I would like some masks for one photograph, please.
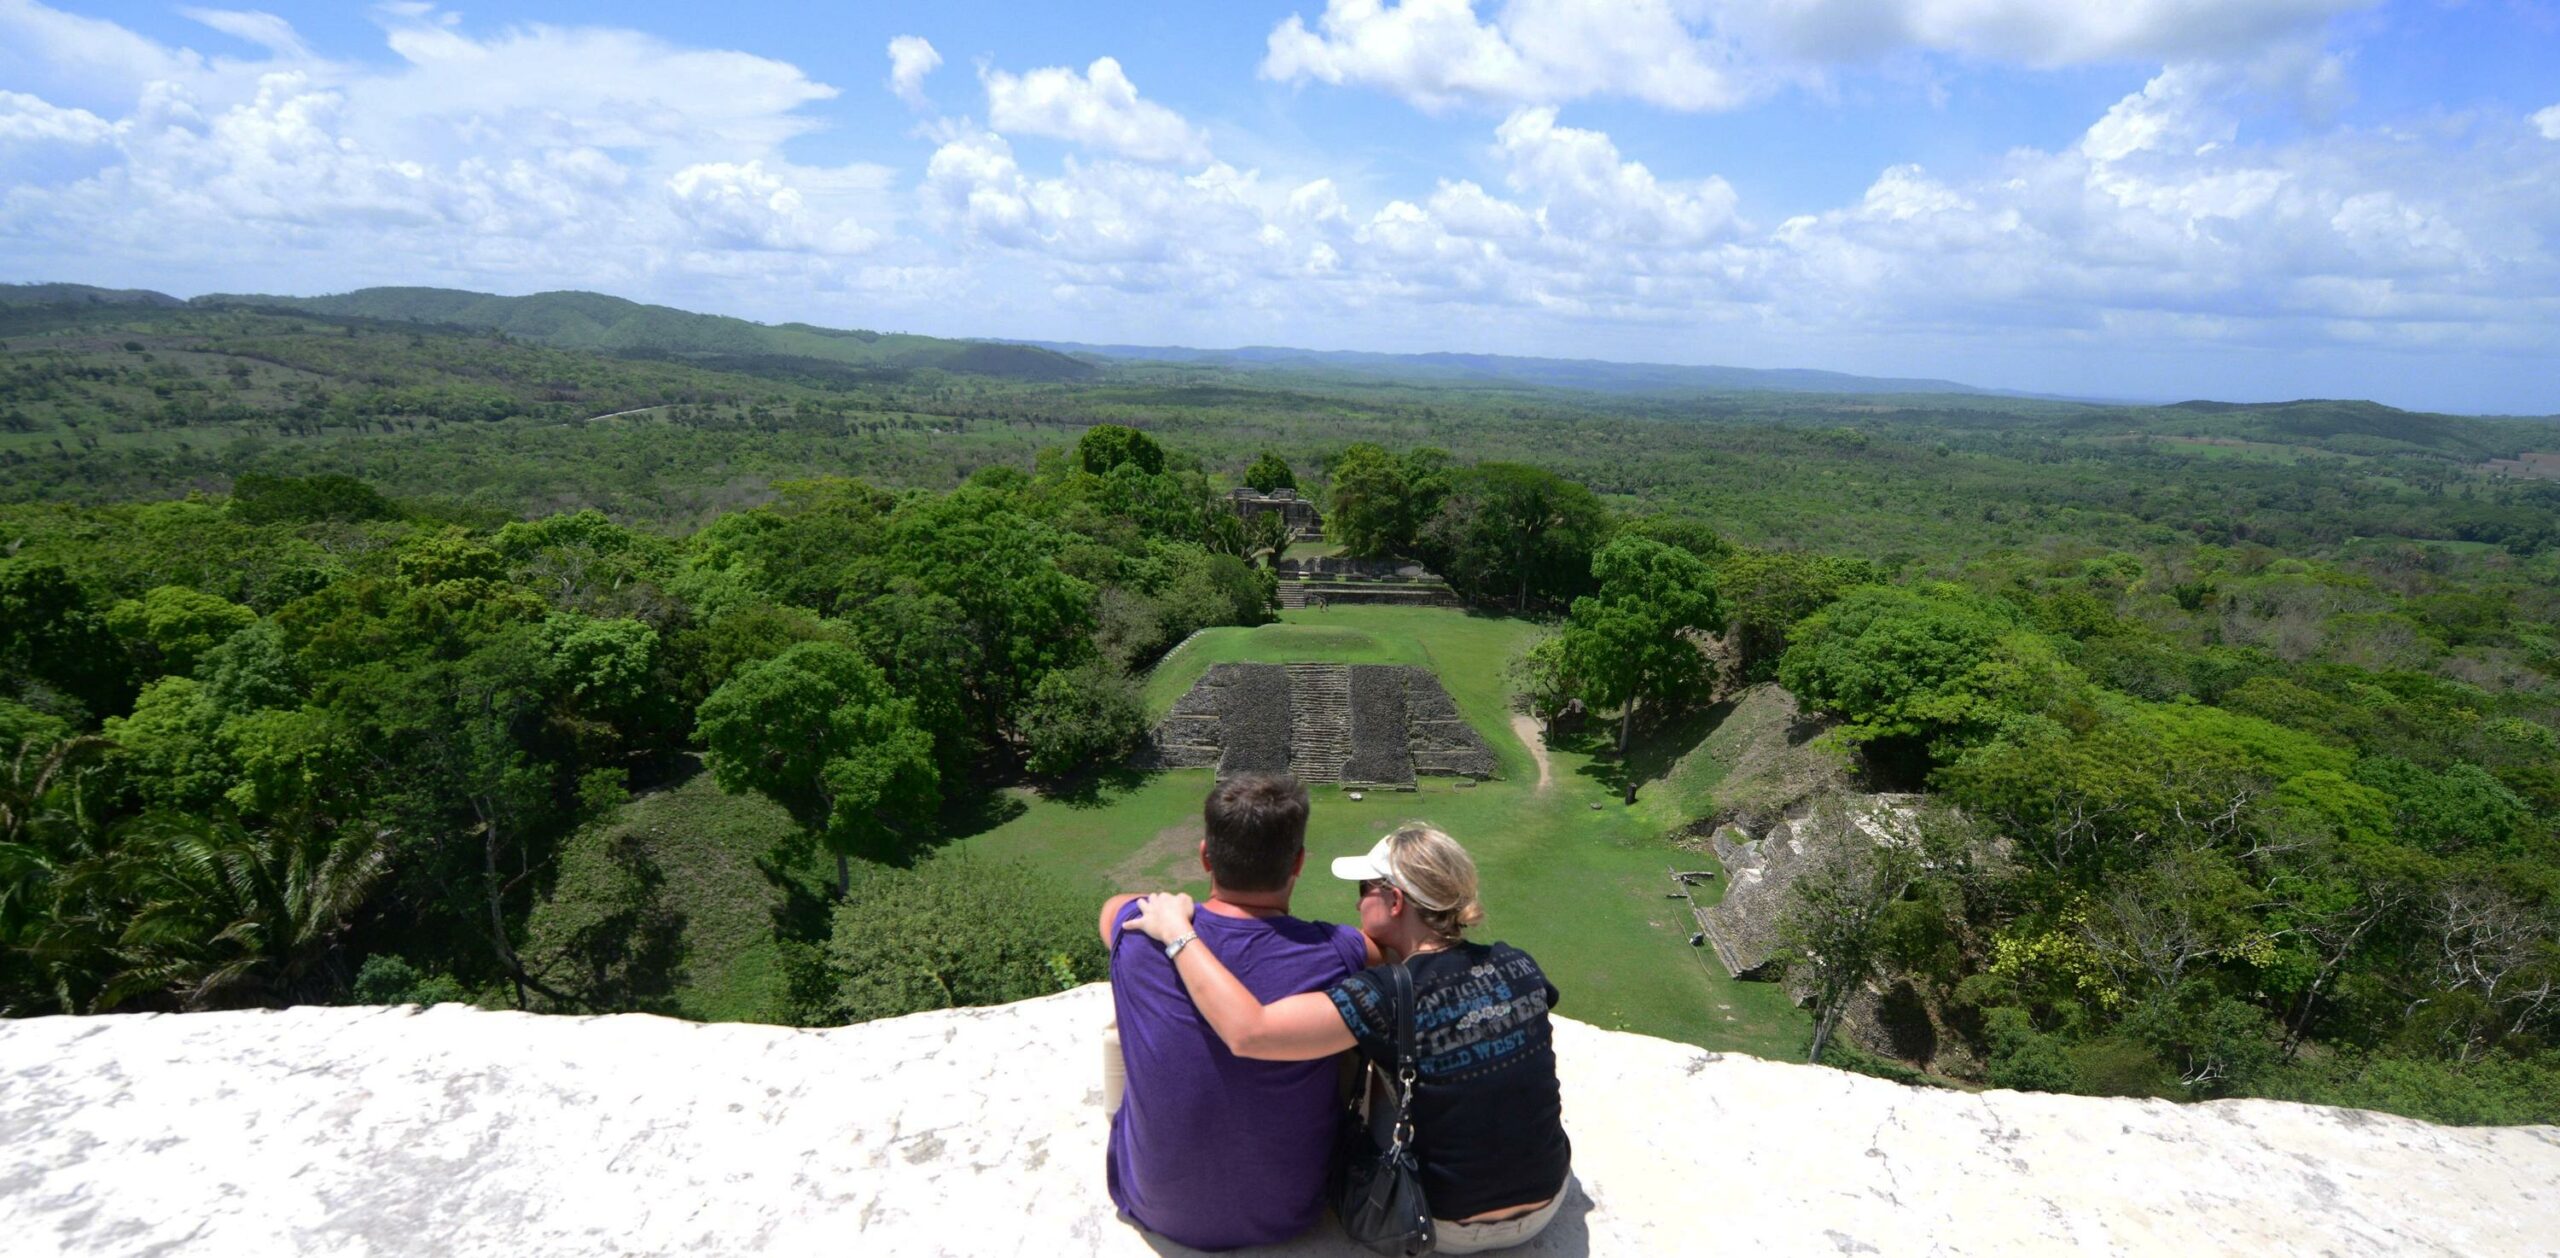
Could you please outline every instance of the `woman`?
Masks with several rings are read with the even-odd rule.
[[[1205,1019],[1238,1057],[1268,1060],[1310,1060],[1352,1049],[1393,1072],[1397,1023],[1390,966],[1402,963],[1411,973],[1418,1080],[1412,1104],[1413,1146],[1425,1195],[1431,1204],[1439,1253],[1471,1253],[1521,1244],[1552,1220],[1565,1194],[1571,1148],[1563,1131],[1548,1012],[1559,995],[1530,957],[1509,945],[1468,943],[1463,932],[1483,919],[1473,861],[1450,836],[1426,825],[1407,824],[1379,841],[1366,855],[1333,861],[1334,876],[1359,883],[1360,927],[1389,959],[1326,989],[1261,1005],[1191,931],[1191,898],[1162,893],[1145,898],[1136,926],[1164,945]]]

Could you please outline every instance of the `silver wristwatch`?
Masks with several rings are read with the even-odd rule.
[[[1169,961],[1178,959],[1178,955],[1184,948],[1198,939],[1196,931],[1186,933],[1164,944],[1163,949]]]

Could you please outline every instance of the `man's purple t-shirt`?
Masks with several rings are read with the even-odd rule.
[[[1140,914],[1134,901],[1116,917],[1111,984],[1127,1078],[1124,1101],[1111,1120],[1107,1178],[1113,1202],[1147,1230],[1198,1249],[1222,1249],[1284,1241],[1312,1227],[1321,1213],[1321,1187],[1332,1143],[1337,1065],[1332,1057],[1305,1062],[1252,1061],[1234,1057],[1203,1019],[1158,943],[1128,925]],[[1327,988],[1365,966],[1365,950],[1358,930],[1287,917],[1235,918],[1201,910],[1192,923],[1203,944],[1263,1003]]]

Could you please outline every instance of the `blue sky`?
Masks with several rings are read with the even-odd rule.
[[[2524,414],[2560,409],[2560,19],[2548,0],[1649,0],[1302,0],[1227,4],[985,5],[269,3],[261,7],[0,0],[0,280],[62,279],[169,290],[322,292],[396,282],[522,293],[569,286],[750,317],[938,333],[1167,344],[1474,351],[1932,375],[2028,390],[2136,398],[2366,396],[2405,406]]]

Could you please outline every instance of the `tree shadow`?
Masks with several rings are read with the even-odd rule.
[[[1729,718],[1737,706],[1736,698],[1680,712],[1659,723],[1646,724],[1641,711],[1626,757],[1620,757],[1615,746],[1615,723],[1596,720],[1580,731],[1554,740],[1550,748],[1571,751],[1590,757],[1574,772],[1622,799],[1628,798],[1630,781],[1639,795],[1647,785],[1661,781]]]
[[[775,936],[784,941],[818,944],[830,933],[831,887],[828,876],[813,873],[813,863],[825,860],[810,837],[796,832],[767,853],[756,858],[756,867],[776,896],[769,910]]]
[[[1140,788],[1153,776],[1152,772],[1124,762],[1080,773],[1071,778],[1040,788],[1042,797],[1074,809],[1086,810],[1110,806],[1123,796]],[[1017,815],[1021,803],[1016,799]]]
[[[1926,742],[1913,736],[1887,736],[1868,740],[1860,746],[1856,760],[1859,775],[1868,789],[1880,792],[1917,792],[1925,789],[1933,764]]]
[[[686,915],[665,901],[666,875],[652,853],[635,836],[621,836],[607,848],[607,857],[621,877],[593,916],[573,926],[538,964],[545,980],[598,1010],[673,1013],[675,988],[684,978]]]

